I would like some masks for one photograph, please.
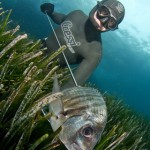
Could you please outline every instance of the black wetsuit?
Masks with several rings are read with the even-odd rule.
[[[55,29],[55,31],[57,35],[61,45],[68,45],[68,47],[64,52],[69,62],[69,64],[79,64],[77,68],[74,73],[75,78],[78,84],[78,85],[82,85],[89,77],[93,71],[99,63],[101,59],[102,48],[100,31],[96,30],[90,21],[88,16],[84,14],[81,10],[75,10],[77,11],[73,11],[67,15],[61,14],[55,12],[50,16],[55,23],[61,26]],[[59,46],[55,37],[54,34],[52,34],[47,38],[46,43],[48,49],[49,50],[47,51],[58,50]],[[71,79],[64,85],[63,89],[66,88],[74,86],[74,83],[72,79]],[[62,53],[59,57],[60,63],[61,66],[66,65],[66,63],[64,59]]]

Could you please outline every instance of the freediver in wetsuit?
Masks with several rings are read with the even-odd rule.
[[[67,45],[67,50],[64,51],[65,55],[68,60],[69,64],[79,64],[77,68],[74,73],[74,76],[78,84],[79,85],[83,85],[100,62],[102,55],[102,48],[101,33],[111,30],[114,30],[118,28],[118,24],[123,20],[125,12],[124,6],[120,2],[116,0],[104,0],[98,3],[90,12],[89,17],[80,10],[76,10],[71,12],[67,15],[54,12],[54,5],[50,3],[45,3],[41,5],[41,11],[48,14],[48,16],[52,19],[55,24],[61,25],[55,29],[58,38],[61,45]],[[59,47],[55,36],[56,35],[52,34],[46,39],[45,44],[49,53],[53,50],[56,51]],[[61,88],[63,89],[73,87],[75,82],[71,79]],[[65,66],[66,64],[62,54],[59,57],[59,61],[61,66]]]

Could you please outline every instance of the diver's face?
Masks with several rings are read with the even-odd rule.
[[[96,23],[96,26],[94,26],[98,29],[96,30],[104,31],[108,31],[108,29],[102,25],[102,23],[100,19],[98,19],[97,14],[98,16],[98,12],[97,10],[94,14],[94,19]]]
[[[97,6],[97,8],[93,15],[94,21],[96,23],[92,24],[96,26],[95,27],[98,29],[96,30],[104,31],[113,30],[117,29],[118,25],[117,20],[113,15],[111,11],[111,9],[110,11],[107,7],[103,6]]]

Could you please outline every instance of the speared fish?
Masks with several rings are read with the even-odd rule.
[[[59,133],[59,138],[64,145],[65,145],[68,150],[92,150],[96,144],[100,139],[103,131],[105,127],[107,120],[107,110],[105,102],[102,96],[96,89],[89,87],[85,87],[75,86],[77,87],[68,88],[62,91],[63,96],[61,97],[49,104],[49,111],[53,114],[54,114],[49,120],[50,123],[53,130],[54,131],[55,131],[60,127],[61,127],[61,131]],[[57,77],[56,74],[54,80],[53,93],[56,93],[60,91],[60,89],[58,83]]]

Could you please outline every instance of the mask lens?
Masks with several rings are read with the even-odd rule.
[[[118,27],[117,26],[118,24],[116,19],[114,18],[116,17],[113,17],[109,9],[105,6],[99,6],[98,4],[97,13],[97,18],[100,19],[100,20],[105,28],[111,29],[112,30]]]
[[[109,18],[108,22],[107,23],[108,28],[113,29],[115,29],[117,27],[117,23],[115,19],[113,18]]]
[[[110,14],[110,13],[107,7],[103,6],[99,7],[98,8],[98,15],[102,17],[109,16]]]

